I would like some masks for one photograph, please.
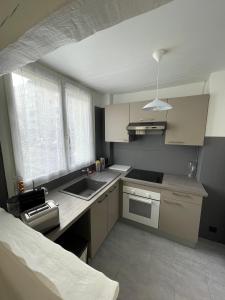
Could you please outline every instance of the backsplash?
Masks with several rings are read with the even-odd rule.
[[[139,136],[135,141],[128,143],[113,143],[113,153],[114,163],[117,164],[131,165],[132,167],[140,169],[156,171],[161,171],[165,173],[170,173],[178,175],[188,175],[188,162],[197,160],[198,154],[198,147],[194,146],[185,146],[165,145],[164,141],[166,136],[150,135],[146,135],[144,136]]]

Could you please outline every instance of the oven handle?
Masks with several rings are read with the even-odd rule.
[[[140,198],[142,197],[129,196],[129,200],[139,201],[140,202],[150,204],[152,205],[153,201],[149,199],[147,200]]]

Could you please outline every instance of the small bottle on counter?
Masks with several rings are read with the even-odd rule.
[[[100,159],[101,167],[102,172],[105,168],[105,158],[101,157]]]
[[[95,164],[96,166],[96,172],[100,172],[101,170],[101,164],[99,160],[96,160]]]
[[[22,178],[18,178],[17,183],[17,187],[18,193],[23,193],[25,191],[25,187],[24,182]]]

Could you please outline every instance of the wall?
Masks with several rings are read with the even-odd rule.
[[[207,88],[207,82],[198,82],[196,83],[186,84],[173,87],[163,88],[159,90],[159,97],[164,98],[168,98],[186,96],[196,95],[200,94],[207,93],[208,89]],[[155,90],[145,90],[141,91],[132,93],[114,94],[113,97],[113,103],[117,103],[134,102],[149,100],[154,99],[155,95]]]
[[[110,96],[109,94],[104,94],[94,90],[92,90],[92,93],[93,105],[99,107],[104,108],[105,106],[106,105],[111,103]]]
[[[201,222],[200,227],[200,236],[216,241],[225,243],[225,137],[206,137],[204,147],[202,147],[199,158],[198,178],[203,184],[208,193],[208,197],[204,199],[203,203],[202,212]],[[211,231],[210,226],[215,228],[216,232]]]
[[[8,197],[7,189],[6,184],[5,174],[4,169],[3,159],[2,155],[1,146],[0,144],[0,207],[6,207],[6,201]]]
[[[211,137],[225,137],[225,71],[220,71],[222,72],[216,72],[211,74],[209,80],[210,99],[209,106],[208,117],[206,131],[206,136]]]
[[[5,175],[7,184],[7,188],[9,195],[13,195],[14,193],[14,186],[15,188],[14,182],[16,177],[15,166],[13,156],[13,151],[11,137],[11,133],[10,129],[8,113],[6,96],[5,91],[3,77],[0,77],[0,108],[1,106],[0,113],[0,141],[2,149],[2,153],[4,165]]]
[[[200,153],[199,159],[198,178],[204,185],[209,195],[204,199],[200,229],[200,235],[206,238],[225,243],[225,163],[225,71],[211,73],[209,80],[210,98],[206,133],[205,144]],[[210,230],[210,226],[214,228],[214,232]]]
[[[198,151],[198,147],[178,146],[165,145],[164,138],[165,140],[165,136],[160,136],[150,135],[148,136],[144,136],[138,137],[138,139],[130,143],[114,143],[113,148],[113,153],[114,163],[129,165],[136,168],[141,169],[147,170],[158,171],[180,175],[186,175],[188,172],[188,162],[197,160]]]

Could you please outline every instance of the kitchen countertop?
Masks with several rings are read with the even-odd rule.
[[[203,197],[207,197],[208,195],[202,184],[195,178],[188,178],[187,176],[177,175],[168,174],[164,174],[162,183],[161,184],[157,183],[140,180],[135,179],[131,178],[125,177],[125,175],[121,177],[122,180],[128,182],[132,182],[138,184],[142,184],[147,186],[151,186],[156,188],[165,189],[169,190],[182,192],[191,194]]]
[[[54,229],[47,234],[46,233],[46,237],[54,241],[63,233],[84,214],[99,197],[103,194],[120,179],[127,182],[132,182],[138,184],[150,186],[157,188],[188,193],[202,197],[207,197],[208,195],[203,186],[196,178],[189,178],[186,176],[180,176],[176,175],[164,174],[163,180],[162,184],[156,183],[133,179],[125,177],[128,172],[124,173],[113,171],[107,169],[100,173],[95,173],[88,176],[93,179],[97,179],[101,181],[107,181],[107,185],[104,186],[93,198],[88,201],[82,199],[78,197],[72,196],[59,191],[77,181],[87,176],[82,176],[61,186],[56,189],[51,191],[46,198],[49,200],[53,200],[60,205],[59,206],[60,226]]]
[[[46,200],[53,200],[59,204],[59,211],[60,225],[45,235],[48,238],[54,241],[72,225],[75,221],[79,219],[79,217],[87,211],[93,203],[113,185],[117,182],[120,178],[121,173],[114,171],[106,170],[100,173],[96,173],[89,175],[89,178],[102,181],[106,181],[107,183],[97,194],[93,196],[93,198],[88,201],[82,199],[78,197],[63,193],[61,190],[87,176],[82,176],[61,186],[49,192],[48,197],[47,195]]]

